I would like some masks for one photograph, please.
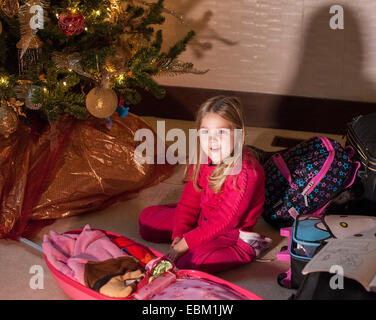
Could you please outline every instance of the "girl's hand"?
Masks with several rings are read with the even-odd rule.
[[[186,252],[189,249],[187,244],[184,238],[185,237],[181,238],[179,242],[173,246],[174,250],[182,254]]]
[[[171,244],[172,249],[182,238],[178,237],[177,237],[175,238],[174,238]]]
[[[176,260],[188,250],[188,246],[184,238],[182,238],[173,246],[171,245],[172,247],[166,255],[168,258],[175,262]],[[174,241],[176,239],[175,237]]]

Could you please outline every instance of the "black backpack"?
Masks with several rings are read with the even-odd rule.
[[[344,277],[343,289],[332,289],[330,286],[330,280],[335,275],[327,272],[315,272],[306,275],[296,293],[291,296],[288,300],[376,300],[376,293],[366,291],[361,284],[354,280]]]
[[[355,151],[355,158],[360,161],[361,167],[358,172],[358,176],[363,184],[364,190],[363,196],[365,200],[376,202],[376,113],[366,115],[362,115],[355,118],[349,123],[346,138],[346,144],[352,146]]]

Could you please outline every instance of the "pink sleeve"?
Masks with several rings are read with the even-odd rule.
[[[192,229],[198,218],[200,210],[200,206],[201,192],[197,191],[194,187],[192,181],[187,181],[185,185],[182,195],[179,202],[176,207],[175,220],[174,227],[172,235],[172,240],[177,237],[183,237],[184,233]],[[189,170],[188,177],[191,177],[193,170],[193,164]]]
[[[184,234],[185,239],[189,248],[191,249],[214,239],[220,235],[235,228],[243,217],[244,213],[249,209],[249,204],[259,188],[264,188],[263,175],[256,170],[252,169],[248,169],[241,172],[237,178],[237,184],[240,191],[233,188],[233,181],[229,182],[225,192],[224,192],[220,207],[218,209],[216,215],[219,218],[214,221],[198,227]],[[256,214],[259,215],[262,211]]]

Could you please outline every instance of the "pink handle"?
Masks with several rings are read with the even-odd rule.
[[[346,187],[345,187],[346,189],[353,185],[353,184],[355,180],[359,169],[361,165],[360,162],[356,161],[355,161],[352,163],[356,165],[356,166],[354,170],[353,178],[352,179]]]
[[[276,153],[273,157],[273,161],[276,166],[279,170],[284,178],[287,180],[291,187],[292,187],[292,179],[290,171],[281,155],[278,153]]]

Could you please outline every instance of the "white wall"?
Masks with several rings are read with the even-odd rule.
[[[186,75],[174,77],[158,77],[157,81],[162,85],[170,85],[292,95],[343,99],[361,101],[376,101],[376,0],[204,0],[166,0],[165,5],[169,8],[184,14],[188,24],[184,25],[170,15],[163,26],[165,43],[165,49],[191,29],[197,31],[197,36],[189,45],[187,51],[181,55],[180,60],[193,62],[198,69],[211,69],[206,75]],[[329,21],[332,16],[329,12],[330,6],[340,4],[344,9],[344,30],[332,30],[329,25]]]

